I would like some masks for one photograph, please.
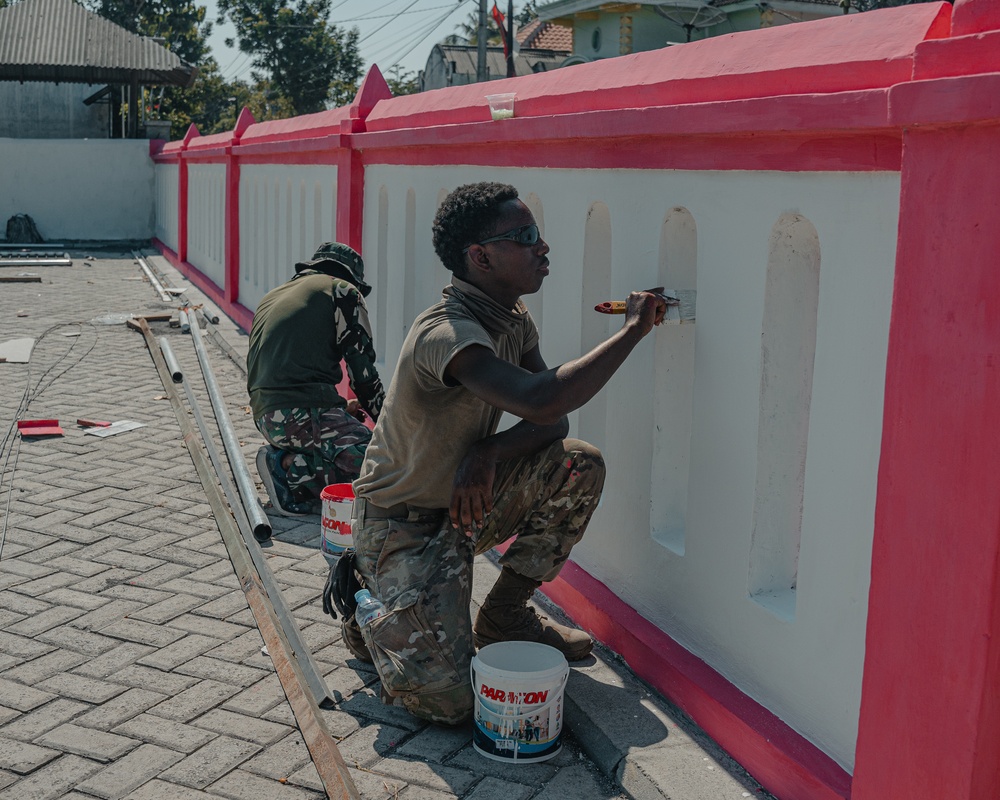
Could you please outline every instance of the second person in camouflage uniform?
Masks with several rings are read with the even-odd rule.
[[[344,637],[355,656],[374,661],[382,682],[383,700],[437,723],[456,724],[471,715],[474,699],[469,672],[474,648],[509,640],[539,641],[557,648],[571,661],[585,657],[593,647],[589,635],[539,616],[528,603],[536,587],[555,578],[586,528],[603,490],[605,467],[600,451],[584,442],[568,438],[567,413],[585,404],[611,377],[639,341],[661,320],[667,305],[659,290],[630,294],[623,328],[588,354],[550,370],[541,357],[537,330],[520,297],[538,291],[549,270],[548,248],[533,217],[511,185],[479,183],[457,188],[441,204],[434,223],[434,249],[454,276],[441,301],[417,317],[406,337],[385,404],[356,483],[353,528],[358,570],[367,587],[384,602],[388,613],[359,631],[353,619],[344,620]],[[470,615],[473,556],[516,536],[501,560],[502,571],[473,624]],[[512,428],[496,432],[504,410],[521,419]]]
[[[350,482],[357,477],[372,432],[356,417],[358,405],[377,420],[385,396],[375,364],[375,352],[364,299],[371,289],[364,281],[363,259],[352,248],[340,243],[324,243],[310,261],[296,263],[293,279],[267,293],[256,310],[250,336],[248,360],[248,388],[254,422],[269,444],[259,449],[256,464],[276,512],[293,515],[318,511],[320,492],[329,484]],[[346,363],[349,380],[358,400],[347,402],[336,390],[342,378],[341,360]]]

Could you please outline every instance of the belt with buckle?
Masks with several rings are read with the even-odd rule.
[[[380,507],[362,498],[355,498],[354,513],[359,522],[363,524],[366,519],[388,519],[393,518],[400,519],[436,516],[443,514],[445,509],[435,508],[435,509],[419,507],[404,503],[396,504],[390,507]]]

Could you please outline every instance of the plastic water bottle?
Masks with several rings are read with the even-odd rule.
[[[355,593],[355,598],[358,604],[355,616],[358,625],[363,628],[375,620],[386,615],[387,611],[383,603],[375,597],[366,589],[362,589]]]

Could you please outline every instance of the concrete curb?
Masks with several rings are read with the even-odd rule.
[[[572,664],[566,691],[565,714],[567,726],[596,765],[633,800],[714,800],[751,798],[774,800],[759,784],[697,725],[637,677],[617,655],[599,643],[589,660]],[[573,624],[549,599],[536,592],[537,605],[552,618],[565,624]]]

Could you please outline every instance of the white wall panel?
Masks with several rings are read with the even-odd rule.
[[[294,273],[294,263],[310,258],[320,243],[336,239],[336,188],[337,170],[335,166],[276,165],[243,165],[240,175],[240,272],[239,303],[254,310],[268,290],[288,280]]]
[[[154,229],[154,163],[149,156],[149,142],[144,140],[0,139],[0,224],[16,214],[29,214],[46,240],[143,240],[152,237]]]
[[[193,163],[188,166],[188,235],[187,260],[196,267],[222,289],[225,282],[225,210],[226,168],[224,164],[201,164]]]
[[[366,170],[365,249],[370,255],[384,251],[375,292],[413,285],[415,314],[434,301],[450,277],[429,248],[431,219],[442,190],[475,180],[507,180],[543,209],[551,268],[540,306],[544,320],[542,353],[551,366],[579,355],[597,302],[672,280],[698,290],[696,325],[660,327],[642,342],[600,396],[606,411],[574,415],[580,437],[600,436],[610,471],[605,496],[587,535],[572,558],[646,617],[851,770],[853,762],[860,695],[899,187],[897,173],[806,173],[559,170],[377,165]],[[802,514],[794,605],[781,613],[750,597],[750,556],[756,498],[762,367],[761,346],[772,229],[787,214],[800,215],[815,229],[822,264],[815,317],[815,350],[802,473]],[[390,366],[396,360],[410,311],[397,289],[372,304],[387,319],[374,322]],[[610,275],[603,277],[593,219],[595,204],[607,209],[610,234]],[[661,535],[668,515],[662,497],[681,510],[683,537]],[[407,236],[407,193],[412,190],[413,231]],[[687,216],[669,223],[677,208]],[[675,268],[669,258],[689,261]]]
[[[175,252],[177,251],[179,238],[178,219],[179,166],[175,164],[156,164],[154,169],[155,173],[155,236]]]

